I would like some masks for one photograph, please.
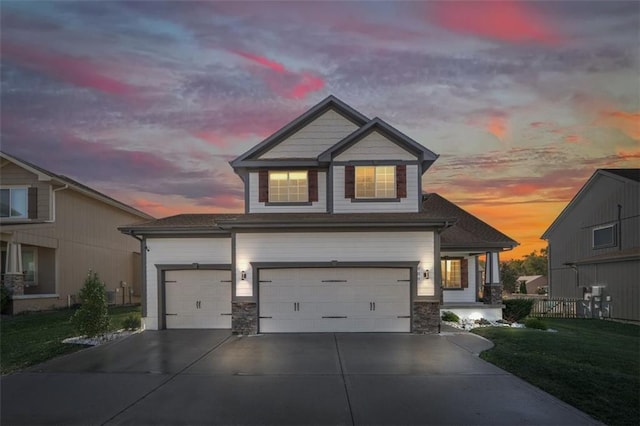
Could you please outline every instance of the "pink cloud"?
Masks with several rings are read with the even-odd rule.
[[[636,140],[640,140],[640,112],[629,112],[617,110],[607,110],[600,113],[596,123],[597,124],[618,129],[632,139]]]
[[[26,46],[3,43],[2,48],[3,59],[10,61],[24,67],[48,74],[61,81],[82,87],[90,88],[104,93],[116,95],[130,95],[135,93],[137,88],[104,75],[104,68],[87,60],[67,55],[49,53],[30,46]]]
[[[233,53],[263,67],[268,71],[266,74],[260,71],[256,73],[269,87],[273,92],[288,99],[303,99],[309,94],[322,89],[325,84],[324,80],[320,77],[310,72],[295,72],[287,69],[281,64],[265,57],[238,50],[232,50]]]
[[[486,126],[487,131],[492,134],[501,141],[504,141],[507,131],[507,121],[505,117],[497,115],[492,115],[489,119]]]
[[[205,130],[201,130],[194,133],[193,135],[198,138],[212,145],[219,147],[227,147],[227,140],[218,133],[219,132]]]
[[[557,45],[562,41],[562,37],[530,7],[517,0],[504,0],[502,1],[462,2],[437,2],[430,4],[429,10],[431,18],[439,25],[451,31],[464,34],[469,34],[512,43],[528,43],[533,42],[548,45]]]

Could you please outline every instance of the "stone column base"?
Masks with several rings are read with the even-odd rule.
[[[418,334],[435,334],[440,332],[440,303],[438,302],[415,301],[413,304],[412,332]]]
[[[12,295],[24,295],[24,276],[21,274],[10,274],[5,274],[4,285],[7,289],[8,288]]]
[[[483,299],[486,304],[491,304],[493,305],[502,303],[502,290],[503,288],[501,284],[485,284],[484,289]]]
[[[232,302],[232,333],[242,335],[252,335],[257,334],[258,319],[257,314],[257,302]]]

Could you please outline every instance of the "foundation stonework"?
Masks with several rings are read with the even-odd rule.
[[[257,314],[257,302],[232,302],[232,333],[238,335],[252,335],[257,334],[258,319]]]
[[[18,274],[6,273],[4,280],[4,286],[10,291],[12,295],[24,295],[24,277],[22,274]]]
[[[485,303],[491,305],[497,305],[502,304],[502,285],[498,284],[485,284],[483,298]]]
[[[429,302],[415,301],[413,305],[412,332],[416,334],[437,334],[440,330],[440,302]]]

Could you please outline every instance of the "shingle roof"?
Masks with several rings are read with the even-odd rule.
[[[513,248],[519,244],[514,240],[448,200],[436,193],[432,193],[423,196],[423,209],[425,214],[436,216],[456,217],[458,219],[455,225],[443,231],[441,235],[441,246],[444,248],[465,248],[499,246],[506,248]]]
[[[415,227],[420,228],[437,227],[443,229],[441,243],[442,249],[453,249],[514,248],[518,243],[484,222],[437,194],[429,194],[424,197],[424,211],[413,213],[348,213],[344,214],[314,213],[262,213],[240,214],[183,214],[120,228],[121,232],[138,234],[161,233],[229,233],[232,229],[245,228],[267,228],[290,229],[305,227],[312,228],[371,227]]]
[[[601,170],[635,181],[640,183],[640,168],[620,168],[616,169],[601,169]]]

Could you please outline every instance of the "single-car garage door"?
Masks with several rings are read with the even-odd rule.
[[[370,268],[307,268],[263,269],[259,270],[259,300],[260,332],[410,332],[410,268]]]
[[[165,271],[165,308],[166,328],[231,328],[231,273],[227,270],[178,270],[178,271]]]

